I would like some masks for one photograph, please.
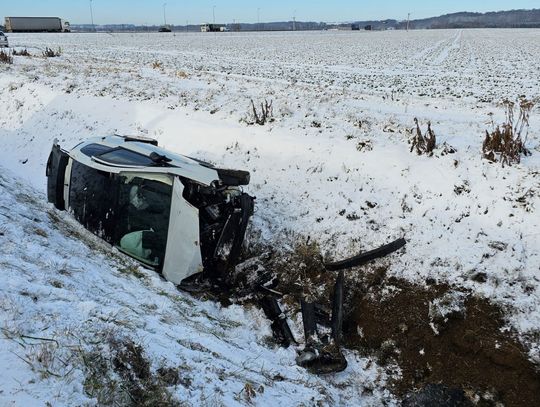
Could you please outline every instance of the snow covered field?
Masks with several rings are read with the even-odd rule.
[[[88,137],[112,133],[142,133],[157,138],[165,148],[252,173],[252,183],[246,190],[257,197],[252,239],[274,245],[291,245],[290,232],[319,241],[328,257],[343,257],[405,235],[408,241],[406,253],[392,257],[388,273],[424,285],[428,279],[465,288],[504,307],[509,323],[529,346],[531,359],[540,360],[540,194],[540,107],[534,108],[527,145],[533,154],[518,165],[503,168],[480,158],[484,131],[505,118],[499,100],[524,95],[531,99],[540,97],[540,30],[444,30],[430,31],[359,33],[346,32],[219,34],[15,34],[9,36],[10,45],[27,49],[34,57],[16,57],[13,66],[0,65],[0,165],[10,171],[2,174],[2,192],[0,212],[1,271],[9,276],[9,284],[0,288],[0,310],[6,331],[67,341],[66,331],[80,332],[90,319],[122,308],[131,326],[126,334],[149,344],[150,359],[174,364],[186,358],[202,365],[215,363],[187,353],[185,346],[172,350],[178,341],[202,335],[197,341],[224,359],[243,346],[246,356],[278,371],[290,388],[271,387],[253,402],[278,404],[280,391],[294,395],[292,403],[365,404],[391,400],[375,367],[364,371],[367,361],[350,355],[351,368],[333,378],[315,378],[294,367],[294,351],[273,350],[262,342],[269,332],[259,315],[244,316],[245,310],[196,303],[196,310],[206,310],[212,319],[186,324],[174,311],[190,298],[177,293],[178,301],[153,295],[161,289],[172,295],[174,289],[145,271],[144,283],[115,272],[122,266],[60,234],[46,217],[44,167],[53,138],[67,148]],[[50,394],[44,394],[39,379],[18,356],[25,353],[14,341],[2,339],[2,366],[17,366],[12,377],[0,379],[1,402],[32,400],[55,401]],[[226,392],[215,400],[219,403],[248,402],[239,393],[246,382],[263,383],[262,373],[228,377],[229,383],[220,383],[216,372],[207,372],[187,393],[178,391],[180,399],[197,405],[211,393],[202,380]],[[458,151],[443,156],[441,148],[431,158],[410,153],[408,141],[416,116],[424,130],[430,120],[440,146],[445,142]],[[275,121],[264,126],[250,125],[251,99],[257,104],[272,99]],[[61,380],[52,376],[58,405],[70,404],[84,394],[75,377],[67,390]],[[224,341],[215,343],[202,327],[226,316],[238,328],[218,331]],[[225,377],[239,369],[241,360],[219,362]],[[27,216],[39,218],[48,240],[35,234]],[[39,56],[45,47],[62,48],[62,57],[47,59]],[[61,264],[76,270],[67,277],[54,275]],[[25,289],[47,298],[44,303],[19,294]],[[153,314],[138,311],[149,304],[157,307]],[[20,191],[37,202],[19,202]],[[32,379],[37,390],[18,384]],[[321,386],[328,387],[328,395],[317,393]],[[50,281],[60,281],[62,288],[51,287]],[[129,299],[114,295],[120,288]],[[41,321],[35,321],[40,314],[49,315]]]

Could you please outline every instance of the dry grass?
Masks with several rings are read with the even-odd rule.
[[[253,403],[253,399],[257,396],[257,392],[253,385],[251,383],[247,382],[242,389],[237,395],[236,399],[240,402],[244,399],[246,403],[251,404]],[[261,385],[258,390],[260,393],[264,392],[264,387]]]
[[[419,123],[417,118],[414,118],[415,126],[416,124],[415,134],[410,141],[411,145],[411,153],[414,149],[418,155],[424,155],[432,156],[434,150],[436,146],[436,137],[434,132],[431,127],[431,122],[428,121],[427,126],[427,131],[423,134],[420,128]]]
[[[181,79],[185,79],[189,77],[189,76],[185,71],[179,70],[175,72],[175,76]]]
[[[12,53],[15,56],[23,56],[30,57],[32,56],[28,51],[26,48],[25,49],[21,51],[13,50]]]
[[[65,378],[69,376],[75,367],[72,362],[75,357],[68,346],[61,345],[56,339],[42,336],[38,336],[23,334],[19,328],[4,327],[0,327],[1,339],[15,342],[22,350],[21,352],[13,352],[14,355],[29,366],[34,373],[38,374],[41,379],[47,379],[51,377]],[[21,295],[30,295],[25,292],[21,292]]]
[[[48,47],[46,47],[45,51],[41,54],[45,57],[50,58],[54,57],[58,57],[62,55],[62,51],[60,47],[56,50],[56,51]]]
[[[143,279],[147,277],[146,276],[141,270],[138,264],[136,263],[133,263],[118,267],[118,271],[123,274],[126,275],[132,275],[139,279]]]
[[[5,50],[0,50],[0,63],[9,64],[13,64],[13,58],[10,52],[4,51]]]
[[[34,231],[35,234],[42,237],[47,238],[48,238],[48,235],[46,231],[40,228],[35,228]]]
[[[155,69],[162,69],[163,67],[163,63],[159,61],[154,61],[152,64],[152,68]]]
[[[86,378],[84,384],[85,392],[91,397],[96,399],[99,406],[180,406],[179,402],[175,400],[167,388],[181,383],[178,370],[170,367],[162,367],[152,373],[151,364],[142,347],[128,339],[122,340],[109,338],[107,347],[100,347],[91,352],[81,354],[82,361],[85,367]]]
[[[254,124],[263,125],[268,122],[273,122],[273,110],[272,101],[269,102],[265,99],[260,105],[260,111],[256,108],[255,103],[251,99],[252,115],[252,122],[249,124]]]
[[[522,154],[524,156],[532,154],[525,146],[527,139],[529,124],[529,116],[535,104],[536,103],[525,98],[520,98],[516,103],[507,99],[502,102],[506,115],[506,121],[501,125],[496,127],[490,132],[486,130],[485,138],[482,147],[482,157],[492,162],[501,162],[502,166],[516,164],[520,163]],[[517,107],[519,114],[516,121],[514,116]]]

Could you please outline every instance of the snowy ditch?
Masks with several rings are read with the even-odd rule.
[[[498,49],[499,31],[464,31],[457,36],[455,32],[417,33],[395,57],[404,60],[403,67],[370,68],[371,58],[360,69],[350,61],[360,54],[377,59],[362,40],[353,47],[351,37],[298,37],[273,58],[265,52],[282,41],[277,37],[260,38],[267,46],[261,59],[238,55],[238,49],[255,52],[240,35],[207,66],[205,56],[217,46],[195,35],[179,38],[157,37],[171,52],[154,51],[146,45],[133,47],[134,36],[102,37],[106,46],[95,49],[93,40],[85,36],[48,36],[48,46],[62,46],[64,56],[53,60],[18,57],[12,67],[0,67],[0,138],[3,142],[2,165],[13,173],[3,176],[3,184],[31,196],[36,213],[51,211],[43,202],[44,166],[54,137],[68,148],[89,137],[113,133],[141,133],[157,138],[165,148],[234,168],[245,168],[253,174],[248,192],[257,197],[251,243],[287,249],[308,238],[319,243],[323,256],[336,259],[406,236],[407,250],[364,270],[349,274],[350,284],[358,284],[364,290],[380,290],[383,297],[366,308],[400,295],[404,280],[420,287],[431,287],[440,297],[427,296],[430,308],[418,308],[431,335],[444,328],[440,321],[455,319],[467,302],[461,291],[491,300],[505,312],[493,330],[508,326],[518,332],[532,359],[538,361],[540,319],[538,217],[540,178],[538,151],[540,127],[538,109],[533,114],[528,145],[534,153],[519,165],[503,168],[481,159],[481,142],[490,118],[500,123],[503,113],[494,103],[501,97],[527,90],[531,97],[539,95],[538,85],[530,81],[537,66],[530,61],[535,41],[523,55],[507,49],[520,64],[511,79],[505,71],[486,72],[483,65]],[[265,364],[283,355],[272,367],[284,381],[269,387],[268,375],[264,392],[256,391],[265,380],[253,372],[231,375],[242,363],[239,358],[220,364],[222,373],[208,372],[188,386],[175,385],[174,396],[191,403],[247,403],[246,393],[257,403],[290,396],[331,404],[375,404],[391,400],[384,369],[352,351],[347,356],[351,365],[345,373],[329,378],[316,378],[294,367],[294,351],[264,346],[271,332],[261,313],[234,306],[230,309],[186,297],[148,272],[133,266],[144,280],[118,273],[127,267],[107,258],[108,249],[96,252],[72,238],[52,233],[56,224],[40,217],[46,237],[34,232],[32,221],[22,216],[15,219],[28,229],[9,222],[0,225],[9,251],[2,253],[2,268],[11,274],[12,287],[3,290],[5,321],[33,327],[19,332],[24,335],[51,338],[54,331],[67,332],[73,327],[79,337],[85,320],[97,321],[86,338],[120,327],[120,333],[143,343],[155,369],[196,363],[194,371],[204,371],[214,357],[227,359],[237,345],[245,348],[245,359]],[[415,116],[423,125],[430,120],[440,143],[446,142],[458,151],[429,157],[410,154],[408,141]],[[12,354],[19,345],[8,339],[14,347],[4,352],[20,369],[20,378],[10,382],[6,400],[45,400],[41,380],[17,394],[16,380],[28,379],[28,364]],[[54,384],[59,403],[85,398],[81,366],[62,379],[50,375],[42,379]],[[275,122],[263,126],[247,126],[251,98],[258,102],[265,98],[273,99]],[[204,358],[185,343],[169,357],[180,336],[205,347],[212,356]],[[9,40],[19,46],[42,47],[41,36],[21,35]],[[330,63],[334,54],[330,45],[334,39],[350,46],[350,53]],[[14,196],[3,194],[3,218],[11,207],[27,210]],[[56,277],[57,262],[88,272]],[[109,321],[95,316],[95,309],[124,310]],[[398,48],[397,39],[384,32],[377,40],[389,49]],[[284,62],[297,43],[303,67]],[[195,311],[170,312],[183,308],[173,300],[195,302]],[[228,314],[237,328],[212,326]],[[18,295],[33,278],[37,278],[32,295]],[[366,280],[383,268],[382,286]],[[206,381],[223,390],[215,396],[201,384]],[[311,42],[325,49],[310,61]],[[57,222],[66,223],[88,239],[87,234],[63,216]],[[70,303],[80,304],[72,319],[65,314]],[[19,256],[36,273],[22,274]],[[448,299],[438,286],[449,286],[456,296]],[[33,321],[41,314],[50,315],[52,323]],[[350,332],[371,332],[360,324],[350,327]],[[32,297],[52,296],[43,305]],[[212,329],[224,340],[213,343]],[[152,61],[162,61],[162,68],[152,69]],[[220,382],[223,375],[229,376],[230,387]],[[422,55],[408,60],[401,52]],[[463,75],[449,75],[449,69],[459,70]],[[444,91],[446,81],[452,88],[452,95]],[[48,267],[48,253],[56,251]],[[55,297],[58,289],[68,298]],[[155,298],[161,289],[169,293]],[[538,36],[535,29],[525,35]]]

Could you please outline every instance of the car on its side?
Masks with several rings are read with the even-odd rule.
[[[241,186],[249,184],[250,172],[217,168],[210,164],[160,148],[155,139],[114,135],[88,139],[67,152],[54,142],[46,167],[48,200],[61,210],[67,210],[86,228],[126,254],[147,266],[161,272],[166,279],[176,284],[189,282],[191,277],[203,271],[220,274],[236,262],[242,248],[247,226],[254,209],[254,198],[242,191]]]
[[[9,47],[9,44],[7,36],[2,32],[0,30],[0,48],[7,47]]]

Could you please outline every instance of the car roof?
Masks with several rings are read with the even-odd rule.
[[[155,140],[143,137],[112,135],[113,136],[97,137],[88,139],[78,145],[68,152],[72,158],[84,164],[98,169],[115,173],[126,172],[140,172],[163,173],[185,177],[208,186],[214,181],[219,180],[218,172],[209,164],[203,163],[189,157],[166,150],[158,146]],[[80,150],[92,144],[97,144],[115,149],[121,148],[127,150],[149,157],[153,153],[166,157],[166,166],[125,165],[112,163],[101,160],[97,157],[90,157]]]

